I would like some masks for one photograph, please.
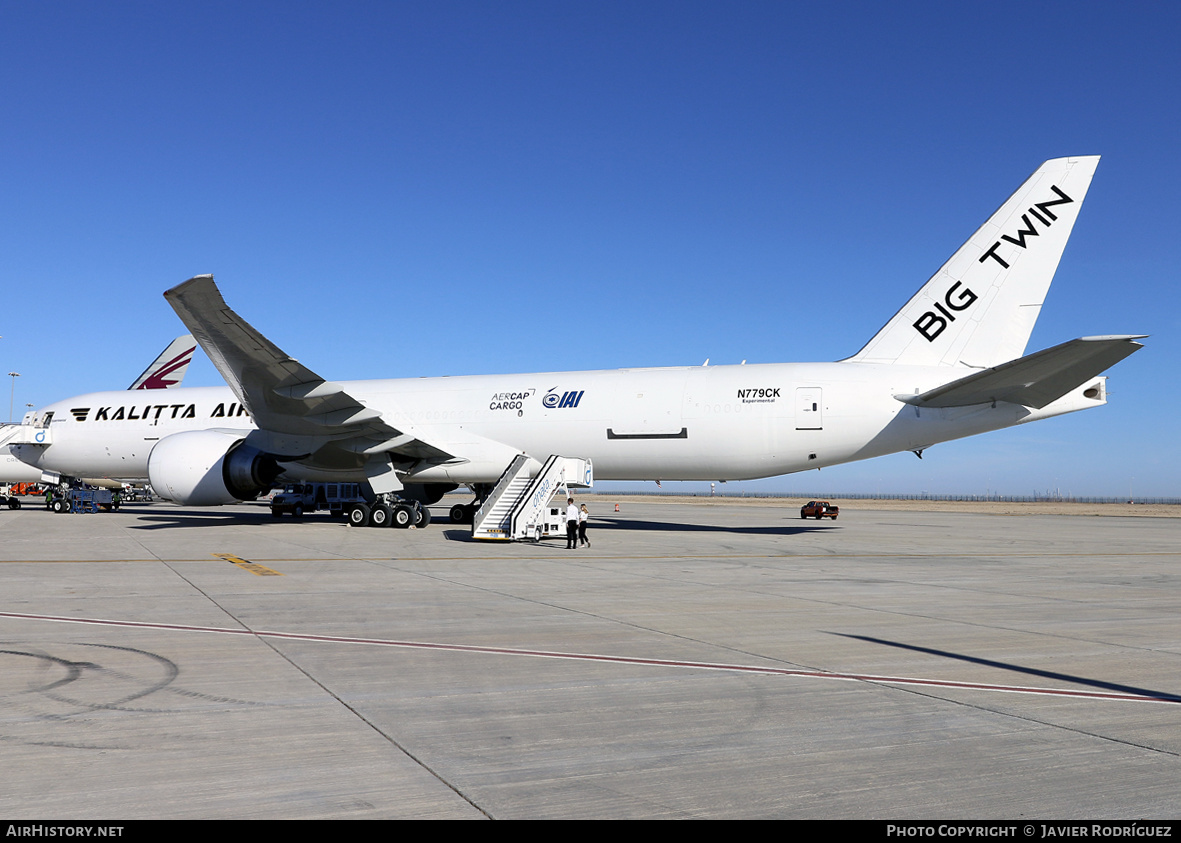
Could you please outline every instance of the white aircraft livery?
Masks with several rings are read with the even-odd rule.
[[[128,388],[129,390],[166,389],[179,386],[183,380],[198,344],[191,335],[183,335],[172,341]],[[0,426],[0,483],[37,483],[42,481],[42,470],[19,459],[9,444],[9,440],[36,441],[37,433],[27,427],[38,414],[30,412],[24,419],[26,426],[8,425]]]
[[[937,443],[1106,404],[1104,370],[1139,349],[1141,335],[1085,337],[1025,356],[1026,345],[1099,160],[1093,156],[1050,160],[1043,164],[855,355],[839,362],[712,366],[362,381],[326,381],[275,346],[227,306],[210,275],[196,276],[164,294],[230,386],[174,389],[155,396],[123,392],[93,393],[45,407],[30,422],[44,437],[13,447],[31,465],[73,476],[149,479],[158,494],[179,504],[205,506],[253,498],[281,479],[367,481],[374,493],[430,503],[460,483],[482,496],[520,455],[539,464],[553,454],[585,459],[599,480],[742,480],[785,474],[903,451],[919,453]]]

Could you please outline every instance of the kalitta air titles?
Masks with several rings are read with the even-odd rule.
[[[74,408],[70,410],[76,421],[103,421],[140,420],[155,421],[163,419],[198,419],[197,405],[193,403],[180,404],[137,405],[97,408],[90,418],[91,408]],[[223,402],[216,405],[207,417],[212,418],[249,417],[245,407],[234,401],[227,405]]]
[[[1039,236],[1041,231],[1050,228],[1059,217],[1050,208],[1075,201],[1057,186],[1051,185],[1050,190],[1058,197],[1039,202],[1028,208],[1021,218],[1023,225],[1012,234],[1004,234],[987,249],[977,261],[982,264],[991,259],[1006,270],[1011,264],[996,252],[1002,245],[1002,240],[1023,249],[1029,248],[1028,239]],[[962,313],[977,301],[978,295],[958,281],[945,292],[943,302],[935,302],[933,311],[926,311],[912,326],[931,343],[940,335],[950,322],[954,322],[957,314]]]

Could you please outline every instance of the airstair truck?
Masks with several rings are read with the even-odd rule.
[[[590,459],[552,455],[541,465],[526,454],[520,454],[510,464],[473,518],[472,535],[475,539],[510,541],[536,541],[553,534],[565,535],[564,518],[555,522],[549,504],[559,492],[566,496],[572,488],[593,488],[593,466]]]

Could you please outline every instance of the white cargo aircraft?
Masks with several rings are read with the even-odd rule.
[[[180,386],[198,345],[191,335],[183,335],[173,340],[128,388],[128,390],[145,390],[166,389]],[[39,414],[31,411],[23,418],[27,426],[9,425],[0,425],[0,484],[29,483],[38,483],[42,481],[42,470],[19,459],[8,442],[13,439],[29,439],[36,442],[37,433],[27,428]]]
[[[1085,337],[1025,356],[1024,350],[1099,159],[1080,157],[1049,160],[1032,175],[858,353],[840,362],[714,366],[364,381],[326,381],[276,347],[228,307],[209,275],[192,278],[164,295],[225,378],[230,388],[181,389],[139,400],[123,392],[90,394],[44,408],[31,421],[48,432],[44,442],[17,446],[27,463],[71,475],[149,479],[159,495],[183,505],[207,506],[254,498],[280,478],[367,481],[377,494],[431,503],[458,484],[469,484],[480,498],[521,453],[539,462],[554,454],[589,459],[599,480],[745,480],[807,470],[903,451],[922,452],[934,444],[1107,403],[1103,371],[1141,347],[1136,336]]]

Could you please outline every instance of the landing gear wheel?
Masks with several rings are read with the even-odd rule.
[[[59,514],[67,511],[65,501],[60,499],[52,501],[51,507],[52,511]]]
[[[349,511],[348,518],[350,527],[362,527],[369,526],[370,520],[370,508],[365,504],[357,504]]]
[[[424,506],[416,507],[416,520],[414,526],[417,528],[422,529],[426,527],[431,523],[432,517],[430,511]]]
[[[371,514],[370,526],[382,528],[389,526],[391,521],[391,509],[387,506],[383,504],[374,507]]]
[[[415,520],[415,516],[413,508],[405,504],[398,504],[393,509],[392,516],[393,526],[402,529],[408,528]]]

